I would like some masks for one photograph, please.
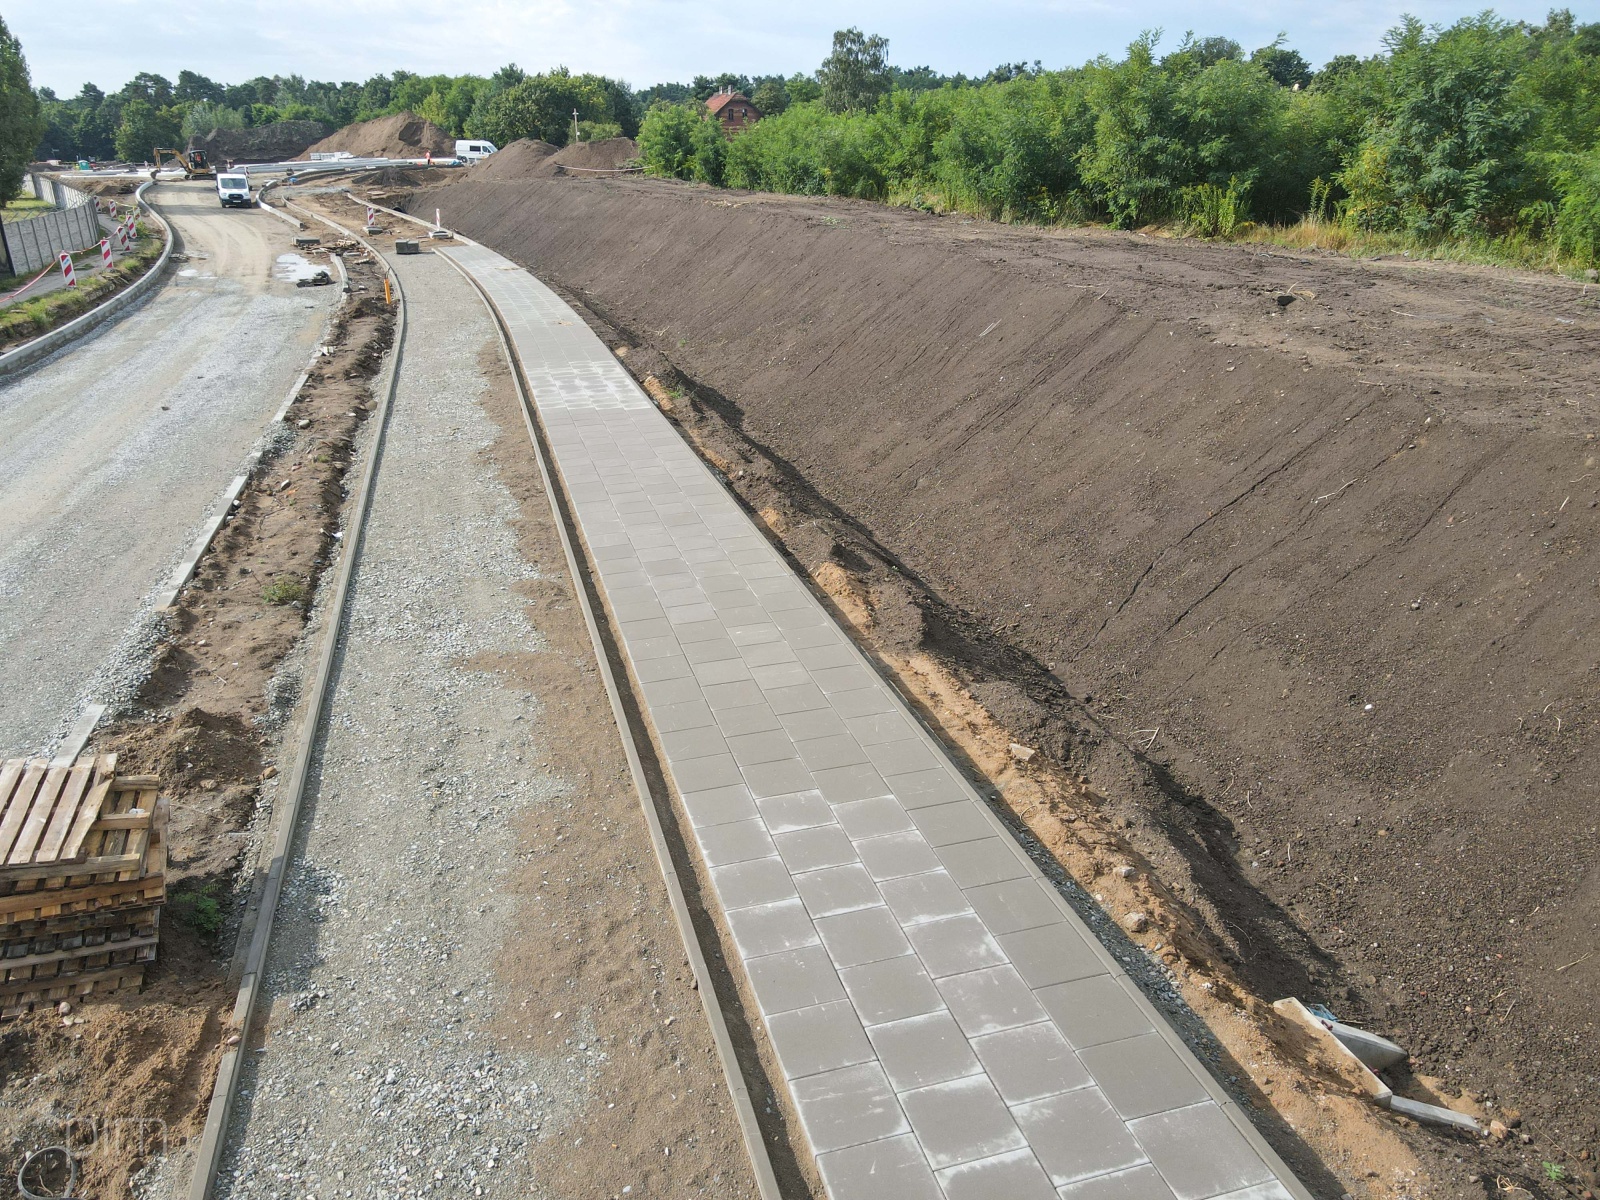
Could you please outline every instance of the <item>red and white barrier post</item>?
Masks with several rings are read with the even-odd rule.
[[[58,261],[67,286],[72,287],[76,286],[75,274],[70,254],[64,252],[59,255]]]
[[[112,261],[112,251],[109,239],[102,239],[99,245],[103,268],[109,268]]]

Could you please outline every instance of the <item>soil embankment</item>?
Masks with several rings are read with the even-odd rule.
[[[574,143],[559,149],[546,142],[532,139],[519,139],[471,167],[467,178],[480,181],[505,182],[552,178],[569,169],[579,173],[617,171],[638,158],[637,144],[630,138],[614,138],[596,142]]]
[[[1091,232],[1050,234],[847,202],[741,195],[646,181],[469,179],[426,195],[446,221],[571,290],[671,381],[684,405],[715,417],[769,463],[764,481],[734,480],[758,509],[763,492],[802,497],[806,528],[774,528],[811,574],[853,578],[879,645],[947,668],[989,717],[1084,785],[1089,802],[1194,912],[1240,977],[1261,995],[1297,994],[1394,1035],[1450,1087],[1527,1114],[1519,1155],[1571,1163],[1600,1152],[1589,1081],[1600,1070],[1595,816],[1600,612],[1595,546],[1600,510],[1600,319],[1594,288],[1480,269],[1337,258]]]
[[[358,158],[422,158],[429,154],[441,158],[452,158],[455,152],[454,139],[447,131],[409,111],[350,125],[311,145],[306,154],[344,152]]]

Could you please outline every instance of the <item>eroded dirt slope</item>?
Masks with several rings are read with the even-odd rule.
[[[1109,809],[1136,823],[1126,836],[1176,879],[1254,988],[1303,995],[1397,1035],[1430,1070],[1528,1113],[1532,1155],[1596,1152],[1597,1002],[1596,734],[1600,599],[1594,546],[1600,496],[1600,321],[1594,287],[1472,268],[1344,259],[1098,233],[1044,234],[852,203],[738,195],[652,182],[558,180],[465,182],[427,194],[447,222],[570,288],[630,340],[659,352],[706,402],[920,588],[896,628],[907,648],[948,655],[976,697],[1007,726],[1082,774]],[[822,550],[850,570],[853,550],[837,540]]]

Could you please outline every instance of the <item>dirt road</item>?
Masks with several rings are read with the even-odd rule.
[[[221,210],[209,182],[162,184],[150,195],[177,232],[177,251],[186,255],[154,297],[130,316],[0,390],[0,696],[0,753],[27,752],[46,746],[68,726],[83,701],[117,699],[142,672],[150,622],[147,602],[197,536],[209,508],[236,473],[304,363],[322,328],[336,289],[296,289],[292,280],[272,278],[276,257],[292,249],[290,227],[261,211]]]

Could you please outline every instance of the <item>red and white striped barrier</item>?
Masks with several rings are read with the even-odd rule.
[[[99,246],[103,267],[109,268],[112,261],[112,251],[109,239],[102,239]]]
[[[58,261],[67,286],[72,287],[76,286],[75,274],[70,254],[64,252],[59,255]]]

